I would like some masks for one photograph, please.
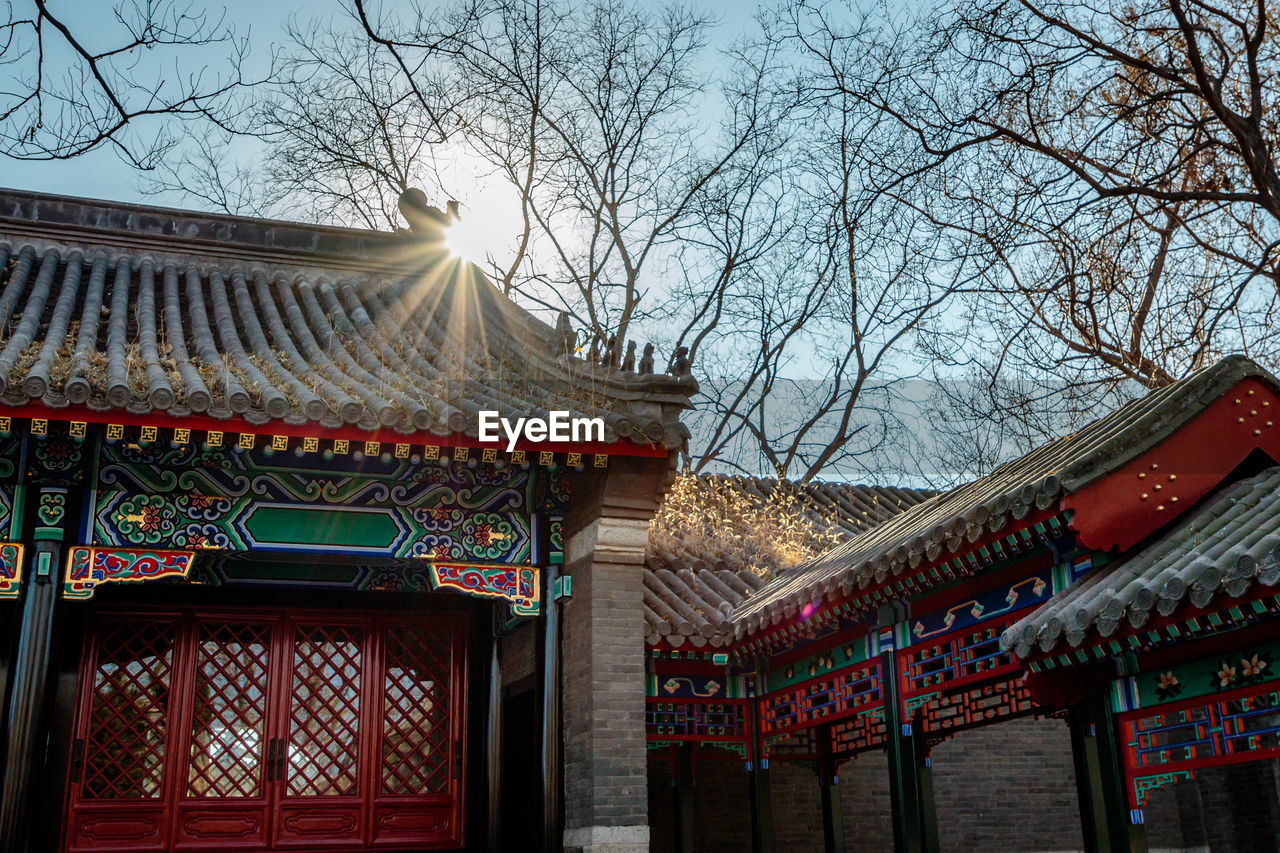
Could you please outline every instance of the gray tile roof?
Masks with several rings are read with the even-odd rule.
[[[730,530],[721,535],[679,537],[655,524],[651,528],[644,577],[644,601],[647,643],[659,643],[723,646],[733,641],[730,621],[735,609],[744,606],[766,583],[763,575],[779,568],[764,555],[749,552],[753,546]],[[779,498],[809,521],[815,534],[810,544],[816,547],[866,531],[928,498],[931,492],[912,489],[832,483],[801,483],[740,476],[706,475],[698,478],[700,489],[731,494],[756,507],[778,506]]]
[[[1125,627],[1140,629],[1156,614],[1167,617],[1186,601],[1198,609],[1207,606],[1219,595],[1242,596],[1257,584],[1272,588],[1280,579],[1280,465],[1227,487],[1209,499],[1154,542],[1122,563],[1105,566],[1082,578],[1004,632],[1000,647],[1025,658],[1037,652],[1049,653],[1064,643],[1078,648],[1090,638],[1109,638]]]
[[[440,241],[414,236],[322,227],[0,191],[0,404],[13,406],[36,402],[56,410],[79,405],[98,412],[197,414],[261,424],[276,422],[476,436],[480,409],[527,416],[558,409],[606,420],[606,441],[627,440],[678,448],[688,435],[678,417],[697,387],[691,376],[643,375],[581,360],[566,350],[565,336],[506,299],[473,267],[449,256]]]
[[[986,533],[998,531],[1036,509],[1055,507],[1061,497],[1084,487],[1162,441],[1241,380],[1252,375],[1280,388],[1280,383],[1265,370],[1244,357],[1232,356],[1130,403],[1077,431],[996,468],[990,475],[927,500],[816,559],[783,572],[749,602],[736,610],[732,621],[736,638],[741,638],[782,621],[808,603],[835,599],[885,582],[906,571],[962,551]]]

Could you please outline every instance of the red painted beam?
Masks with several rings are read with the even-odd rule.
[[[178,417],[159,410],[144,415],[116,409],[103,413],[75,405],[56,410],[35,402],[26,405],[0,408],[0,416],[68,422],[73,421],[101,424],[120,424],[128,426],[153,426],[165,429],[189,428],[195,431],[213,431],[233,433],[250,433],[263,436],[278,435],[301,438],[344,439],[354,442],[378,441],[388,445],[406,444],[448,447],[491,448],[506,451],[506,441],[486,442],[458,433],[442,436],[429,432],[402,433],[392,429],[365,430],[352,425],[331,428],[312,422],[296,425],[273,420],[262,424],[252,424],[237,416],[225,419],[194,413]],[[666,457],[671,451],[656,445],[645,445],[626,440],[609,443],[600,442],[558,443],[519,440],[515,448],[532,454],[543,451],[640,457]]]
[[[1073,512],[1070,525],[1081,545],[1101,551],[1126,550],[1183,515],[1214,488],[1255,449],[1261,449],[1274,460],[1280,461],[1280,394],[1256,378],[1246,378],[1169,437],[1118,470],[1060,500],[1061,508]]]

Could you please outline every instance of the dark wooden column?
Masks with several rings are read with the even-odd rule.
[[[542,846],[543,853],[559,853],[563,838],[561,795],[562,791],[561,774],[562,717],[560,706],[561,653],[559,604],[554,600],[554,585],[559,567],[553,564],[548,566],[543,573],[541,594],[543,605],[542,631],[537,642],[540,653],[541,739],[542,826],[543,833]]]
[[[675,821],[678,853],[694,853],[695,809],[694,801],[696,784],[693,761],[694,743],[680,743],[676,749],[676,767],[675,786],[676,802]]]
[[[1096,734],[1090,716],[1084,707],[1077,705],[1069,710],[1068,722],[1071,741],[1081,827],[1085,853],[1111,853],[1111,840],[1097,749]]]
[[[934,792],[934,787],[929,745],[927,741],[922,711],[917,710],[912,723],[912,743],[918,782],[920,810],[923,817],[921,828],[923,849],[928,853],[937,853],[941,850]]]
[[[492,853],[501,850],[501,792],[502,744],[502,673],[498,639],[496,635],[492,639],[490,656],[486,750],[488,793],[488,850]]]
[[[29,443],[24,441],[19,485],[14,501],[24,531],[27,555],[18,643],[3,736],[5,741],[3,775],[0,779],[0,853],[23,853],[27,850],[36,788],[44,774],[48,732],[45,717],[54,639],[53,624],[61,579],[64,545],[77,517],[68,518],[69,513],[83,511],[84,442],[59,434],[38,440],[62,441],[70,448],[72,463],[69,470],[59,466],[45,467],[38,454],[28,454]]]
[[[13,651],[9,626],[13,625],[20,621],[21,605],[19,601],[9,601],[0,602],[0,626],[5,626],[0,629],[0,706],[8,693],[8,687]],[[5,709],[0,707],[0,730],[3,730]]]
[[[749,745],[748,777],[753,853],[776,853],[770,779],[762,732],[759,698],[763,695],[765,682],[765,663],[758,662],[756,678],[747,688],[748,705]]]
[[[819,782],[821,789],[821,799],[824,845],[824,853],[844,853],[843,819],[839,780],[833,748],[833,725],[823,725],[816,730],[818,745]]]
[[[56,582],[62,549],[60,542],[46,540],[34,542],[26,575],[19,638],[6,721],[3,781],[0,785],[0,853],[19,853],[24,849],[33,783],[40,778],[43,762],[40,746],[42,735],[42,711],[46,694],[51,652],[53,618],[58,586]],[[56,496],[55,502],[65,510],[66,490],[47,490],[48,494]]]
[[[886,743],[888,752],[895,849],[899,853],[935,853],[937,846],[936,817],[932,801],[931,779],[924,773],[926,760],[918,725],[904,719],[896,652],[888,649],[880,657],[886,728]]]
[[[1147,847],[1144,825],[1131,822],[1117,729],[1105,696],[1095,696],[1071,709],[1068,718],[1070,728],[1082,830],[1086,853],[1146,853]]]

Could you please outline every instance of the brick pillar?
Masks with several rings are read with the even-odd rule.
[[[561,710],[564,770],[565,853],[644,853],[648,850],[646,745],[644,721],[645,675],[642,571],[650,520],[672,476],[670,459],[613,458],[606,470],[589,472],[575,485],[569,514],[565,517],[565,574],[572,576],[572,597],[563,604],[561,638]]]

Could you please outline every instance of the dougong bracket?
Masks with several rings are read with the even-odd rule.
[[[165,577],[177,577],[186,578],[194,561],[195,553],[190,551],[152,549],[148,550],[114,549],[76,546],[69,549],[63,591],[64,598],[73,599],[90,599],[98,584],[147,581]]]
[[[448,588],[473,596],[499,598],[510,602],[513,615],[518,616],[537,616],[540,611],[539,568],[519,565],[440,562],[432,561],[431,566],[431,578],[433,589]]]

